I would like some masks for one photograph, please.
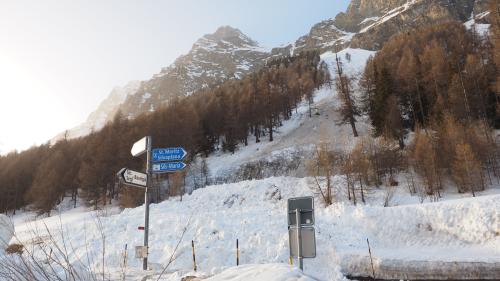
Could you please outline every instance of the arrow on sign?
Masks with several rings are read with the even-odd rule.
[[[126,184],[132,185],[140,187],[146,187],[147,185],[147,174],[138,172],[132,170],[126,169],[122,169],[120,172],[121,177]]]
[[[156,163],[152,165],[152,171],[155,173],[168,172],[172,172],[184,169],[186,166],[186,164],[182,162],[166,162],[164,163]]]
[[[161,148],[153,149],[152,152],[152,162],[171,161],[179,161],[184,159],[187,154],[187,153],[184,148],[180,147],[175,147],[171,148]]]

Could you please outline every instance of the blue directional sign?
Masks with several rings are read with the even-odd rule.
[[[173,172],[184,169],[186,166],[186,164],[182,162],[164,162],[162,163],[155,163],[152,165],[152,169],[153,173],[172,172]]]
[[[152,162],[173,161],[179,161],[184,159],[187,154],[187,152],[181,147],[174,147],[170,148],[157,148],[152,150]]]

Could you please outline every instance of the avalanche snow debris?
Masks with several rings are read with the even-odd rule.
[[[305,260],[305,272],[314,278],[322,280],[337,280],[339,264],[344,274],[363,272],[367,259],[366,238],[369,238],[376,262],[382,264],[415,261],[425,261],[430,267],[434,262],[471,262],[500,263],[500,219],[497,212],[500,207],[500,194],[441,202],[382,208],[382,204],[354,206],[346,202],[340,202],[326,208],[313,190],[312,178],[277,177],[258,180],[212,186],[194,191],[192,195],[176,198],[151,206],[150,261],[161,265],[167,263],[185,227],[188,227],[175,259],[168,271],[189,273],[192,264],[190,239],[195,241],[199,275],[214,275],[235,264],[234,245],[236,239],[240,240],[240,264],[287,263],[289,254],[286,215],[286,202],[289,197],[315,196],[318,255],[316,259]],[[29,229],[45,224],[52,230],[63,229],[66,243],[70,243],[76,252],[70,256],[70,262],[76,262],[79,256],[89,255],[94,267],[98,267],[101,253],[101,235],[96,224],[96,213],[76,211],[30,223],[17,222],[16,233],[21,240],[31,240]],[[106,240],[105,262],[110,272],[119,272],[121,264],[124,245],[142,245],[143,233],[136,228],[143,223],[143,206],[132,209],[125,209],[121,214],[99,217]],[[335,176],[332,181],[336,193],[344,191],[345,177]],[[129,253],[128,263],[130,268],[140,268],[142,262]],[[247,274],[258,274],[259,268]]]
[[[270,163],[277,159],[278,161],[295,158],[309,152],[318,141],[322,130],[327,130],[328,136],[347,136],[351,135],[347,126],[333,126],[335,120],[339,118],[334,109],[338,103],[336,92],[334,87],[325,86],[315,92],[314,97],[314,105],[325,115],[318,118],[309,118],[308,113],[308,104],[304,101],[297,109],[297,113],[292,116],[290,120],[285,120],[282,126],[278,128],[273,142],[268,142],[264,139],[259,143],[250,141],[248,146],[240,145],[235,153],[230,154],[220,151],[211,156],[207,160],[210,171],[211,177],[220,181],[235,180],[233,176],[239,174],[238,170],[244,169],[245,165],[262,161]],[[360,49],[348,48],[337,53],[347,73],[353,75],[359,74],[363,70],[367,59],[376,52]],[[331,77],[335,77],[335,53],[327,52],[321,55],[321,59],[328,65]],[[360,122],[360,132],[369,132],[369,125]],[[345,59],[347,53],[351,55],[351,61]],[[349,138],[346,142],[352,145],[353,141]],[[315,131],[310,129],[315,127],[319,128]],[[339,145],[343,145],[339,139]]]

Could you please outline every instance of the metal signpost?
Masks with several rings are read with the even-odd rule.
[[[186,157],[187,153],[184,148],[180,147],[168,148],[162,148],[152,149],[152,139],[150,136],[146,136],[138,141],[132,146],[131,153],[134,157],[138,157],[145,153],[146,153],[146,173],[137,172],[126,168],[121,169],[117,175],[124,183],[128,185],[145,189],[145,220],[144,227],[139,227],[140,230],[144,230],[144,246],[136,246],[136,258],[143,258],[143,270],[147,270],[148,258],[149,219],[149,195],[148,191],[151,186],[151,175],[154,173],[161,173],[174,172],[185,168],[186,164],[182,162],[163,162],[166,161],[181,161]]]
[[[299,198],[290,198],[288,201],[288,226],[289,238],[290,256],[298,259],[299,268],[303,271],[303,258],[316,258],[316,245],[314,223],[315,222],[314,215],[314,201],[313,197],[301,197]]]

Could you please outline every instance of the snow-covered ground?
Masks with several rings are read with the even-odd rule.
[[[257,281],[267,281],[271,280],[276,281],[314,281],[315,279],[304,275],[301,271],[296,268],[291,268],[290,266],[283,264],[267,264],[263,265],[247,265],[231,268],[221,273],[206,280],[207,281],[250,281],[248,280]]]
[[[38,236],[48,239],[45,227],[49,228],[56,239],[62,244],[62,238],[74,250],[69,259],[76,263],[82,260],[89,260],[92,268],[101,268],[102,240],[104,236],[106,248],[105,255],[106,273],[118,279],[122,266],[124,246],[128,243],[127,280],[140,280],[145,274],[155,276],[169,260],[178,242],[182,238],[172,263],[161,280],[179,280],[184,275],[208,277],[234,266],[236,262],[235,243],[239,238],[240,248],[240,264],[252,264],[287,263],[289,259],[286,211],[287,198],[312,195],[316,198],[316,222],[317,258],[305,260],[305,274],[320,280],[343,280],[341,272],[355,274],[366,274],[369,270],[368,253],[366,238],[370,240],[376,271],[381,265],[405,262],[469,262],[500,263],[500,195],[486,195],[475,198],[470,197],[434,203],[414,204],[383,208],[378,196],[372,196],[367,205],[354,206],[346,201],[343,192],[343,179],[338,175],[333,180],[339,202],[326,208],[313,190],[314,185],[311,178],[298,178],[282,177],[213,186],[194,191],[192,195],[183,197],[182,202],[176,198],[151,206],[150,261],[153,270],[144,274],[140,269],[142,262],[133,257],[133,246],[142,244],[143,232],[136,229],[143,224],[144,208],[126,209],[119,214],[108,215],[104,212],[85,212],[77,210],[41,220],[24,222],[16,219],[16,238],[25,243],[33,240],[33,229],[38,229]],[[248,277],[265,273],[264,267],[230,269],[221,275],[221,279],[210,280],[260,280],[256,279],[227,279],[238,271]],[[195,242],[198,271],[194,272],[192,267],[191,240]],[[297,276],[295,271],[283,265],[277,268],[285,272],[284,276]],[[305,277],[298,277],[284,280],[310,280]]]

